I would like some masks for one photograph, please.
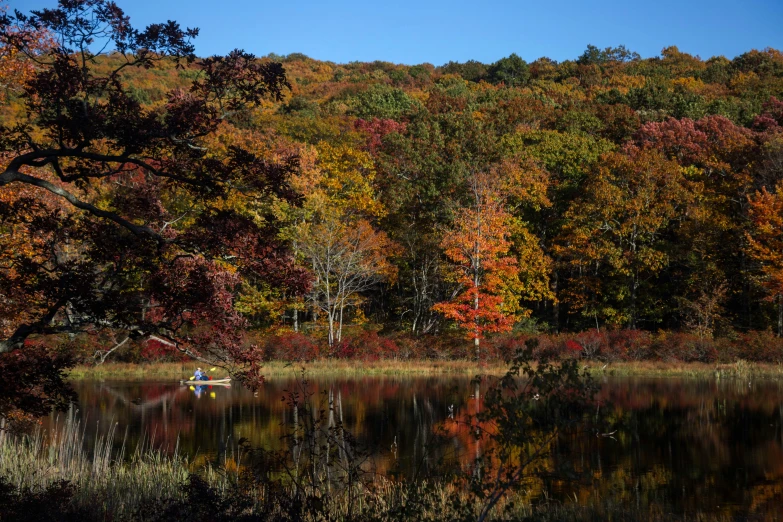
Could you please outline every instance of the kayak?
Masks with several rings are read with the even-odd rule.
[[[231,379],[226,377],[225,379],[203,380],[184,380],[180,381],[181,384],[186,385],[216,385],[229,386]]]

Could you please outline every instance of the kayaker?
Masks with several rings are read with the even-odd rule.
[[[205,375],[200,367],[198,367],[195,372],[194,375],[194,380],[198,381],[203,380],[205,380],[206,375]]]

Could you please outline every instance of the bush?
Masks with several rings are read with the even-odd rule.
[[[575,340],[581,348],[581,356],[586,359],[598,359],[607,349],[609,345],[607,334],[596,329],[593,329],[580,333],[576,336]]]
[[[698,362],[711,363],[717,361],[718,355],[713,339],[701,338],[694,334],[682,332],[670,332],[661,334],[654,342],[652,347],[652,351],[656,359],[666,362],[674,362],[678,361],[687,362]]]
[[[638,330],[633,330],[625,329],[610,332],[608,344],[603,353],[604,357],[608,362],[623,361],[639,361],[647,359],[651,357],[652,338],[649,332]]]
[[[377,332],[373,330],[365,330],[358,335],[345,338],[335,345],[334,353],[336,357],[349,359],[354,358],[365,360],[391,359],[397,357],[400,351],[399,347],[392,339],[379,336]]]
[[[71,501],[75,491],[75,486],[66,481],[58,481],[41,490],[35,491],[22,491],[4,478],[0,476],[0,518],[20,522],[39,522],[51,520],[66,521],[76,521],[87,520],[87,513],[73,507]]]
[[[733,347],[731,355],[731,361],[742,359],[747,361],[769,363],[779,363],[783,362],[783,340],[768,330],[766,331],[753,331],[742,334],[737,340],[732,343]]]
[[[264,345],[264,355],[267,360],[302,361],[312,360],[318,358],[321,354],[321,350],[317,341],[304,334],[296,332],[291,332],[273,336],[267,339]]]

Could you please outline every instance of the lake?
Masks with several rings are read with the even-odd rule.
[[[565,501],[611,498],[636,505],[656,504],[664,513],[687,514],[765,515],[783,513],[783,383],[775,381],[707,380],[660,378],[605,378],[597,395],[607,420],[606,434],[594,433],[558,440],[549,459],[573,470],[573,480],[551,477],[542,485],[550,499]],[[293,379],[271,379],[257,395],[238,386],[196,389],[169,382],[112,382],[80,381],[73,384],[80,397],[77,412],[89,444],[116,426],[115,445],[133,448],[143,438],[164,451],[185,453],[193,460],[219,462],[236,456],[238,440],[247,439],[252,446],[280,449],[288,426],[294,422],[295,413],[283,397],[300,385]],[[410,477],[438,471],[442,465],[468,468],[482,449],[466,429],[456,428],[449,415],[457,418],[482,408],[482,390],[466,378],[420,377],[315,378],[309,384],[312,405],[328,410],[329,396],[334,406],[334,415],[368,452],[368,467],[379,473],[395,472]],[[47,420],[45,428],[64,421],[62,413]],[[445,443],[433,447],[434,434],[445,436]]]

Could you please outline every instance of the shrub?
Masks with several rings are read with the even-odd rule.
[[[299,361],[306,361],[318,358],[321,353],[318,343],[310,337],[304,334],[296,332],[288,332],[268,338],[264,345],[264,355],[266,359],[270,360]]]
[[[343,358],[358,358],[364,360],[372,360],[396,358],[400,350],[399,346],[391,339],[379,336],[377,332],[373,330],[365,330],[358,335],[346,338],[336,345],[334,352],[336,357]]]
[[[712,339],[701,338],[694,334],[682,332],[671,332],[662,334],[657,338],[653,344],[653,351],[655,358],[667,362],[679,361],[686,362],[703,362],[708,363],[715,362],[718,357],[717,350]]]
[[[783,340],[770,331],[753,331],[743,334],[733,343],[732,360],[741,359],[754,362],[777,363],[783,362]]]
[[[651,357],[652,338],[648,331],[624,329],[615,331],[609,332],[608,337],[608,344],[603,351],[603,355],[606,361],[610,362],[621,361],[640,361]]]
[[[71,502],[76,487],[67,481],[57,481],[43,489],[36,491],[19,489],[4,478],[0,476],[0,511],[3,519],[12,520],[19,522],[36,522],[48,520],[71,521],[87,520],[88,512],[72,507]]]
[[[499,360],[508,361],[512,360],[515,355],[525,348],[525,341],[530,337],[525,335],[517,337],[503,337],[495,339],[492,344],[497,357]]]
[[[578,334],[575,340],[581,348],[581,356],[586,359],[597,359],[607,349],[609,344],[607,334],[596,329],[592,329]],[[566,347],[573,351],[573,341],[569,341],[572,343],[569,347],[568,342]]]

